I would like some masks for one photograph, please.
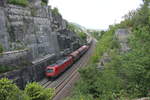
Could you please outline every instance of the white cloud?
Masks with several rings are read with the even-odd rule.
[[[116,22],[119,22],[121,20],[122,16],[129,12],[129,11],[137,8],[142,2],[142,0],[49,0],[49,5],[51,5],[53,7],[57,7],[62,15],[65,19],[71,22],[74,22],[79,24],[88,28],[99,29],[107,29],[110,24],[114,24],[116,20]]]

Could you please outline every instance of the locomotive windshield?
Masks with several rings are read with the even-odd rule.
[[[53,69],[47,69],[48,74],[49,73],[53,72]]]

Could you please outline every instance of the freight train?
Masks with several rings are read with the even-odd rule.
[[[87,45],[84,45],[82,46],[78,49],[70,54],[66,57],[64,57],[64,58],[57,61],[56,62],[55,64],[50,65],[46,67],[45,72],[46,77],[55,78],[58,76],[68,68],[76,61],[88,50],[91,44],[92,40],[91,38],[87,41]]]

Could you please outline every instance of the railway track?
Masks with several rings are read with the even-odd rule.
[[[58,76],[57,80],[53,81],[50,81],[50,80],[46,78],[44,79],[40,82],[39,83],[46,88],[54,88],[55,90],[55,97],[54,95],[53,100],[61,100],[65,97],[69,95],[70,89],[72,89],[72,87],[76,81],[77,79],[78,81],[79,77],[78,69],[86,65],[92,53],[95,46],[95,42],[93,42],[90,48],[76,63],[72,65],[72,67],[67,70],[59,77]]]

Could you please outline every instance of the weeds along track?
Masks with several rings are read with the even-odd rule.
[[[54,88],[55,90],[55,97],[54,95],[53,100],[62,100],[62,98],[66,97],[64,96],[68,94],[67,91],[68,90],[70,90],[65,87],[67,87],[71,88],[72,87],[72,83],[73,85],[76,81],[77,79],[78,81],[79,77],[78,69],[87,65],[88,62],[90,57],[92,54],[95,47],[95,43],[94,41],[91,45],[91,46],[87,52],[75,63],[67,70],[59,77],[55,80],[54,81],[50,81],[50,80],[46,78],[39,82],[39,84],[40,84],[46,88]]]

